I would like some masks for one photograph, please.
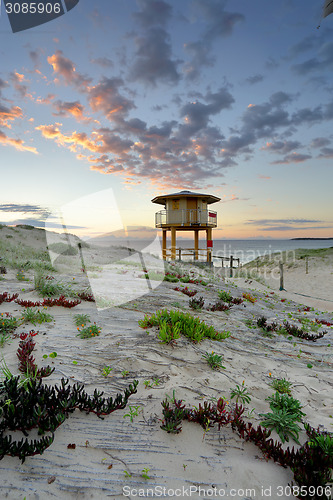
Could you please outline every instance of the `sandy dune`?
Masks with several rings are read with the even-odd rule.
[[[139,380],[138,392],[129,399],[132,408],[139,406],[137,415],[130,422],[128,407],[102,419],[75,411],[56,432],[54,443],[40,456],[28,457],[23,464],[16,458],[7,456],[0,461],[0,498],[33,500],[58,499],[117,499],[140,496],[148,498],[147,488],[166,488],[164,498],[186,497],[186,492],[179,495],[172,490],[192,487],[192,498],[210,498],[214,487],[230,497],[243,500],[262,498],[293,498],[285,489],[294,477],[291,471],[265,459],[256,447],[240,439],[228,428],[211,428],[207,433],[197,424],[184,423],[182,432],[177,435],[168,434],[160,429],[162,414],[161,400],[175,391],[177,398],[196,406],[205,399],[225,397],[231,406],[230,392],[236,385],[244,382],[251,396],[246,412],[248,420],[257,425],[261,422],[259,414],[270,410],[266,398],[274,393],[270,385],[273,378],[287,378],[292,384],[292,395],[302,402],[308,423],[333,431],[333,399],[332,358],[333,328],[325,327],[328,333],[316,343],[275,334],[270,338],[263,335],[259,328],[249,328],[249,321],[263,315],[280,323],[286,319],[299,325],[299,318],[332,320],[332,305],[323,299],[333,299],[332,275],[315,260],[309,264],[308,276],[299,268],[290,269],[284,280],[287,291],[279,292],[274,280],[269,289],[249,278],[224,279],[216,274],[192,269],[196,274],[200,273],[208,285],[161,282],[155,278],[161,269],[155,258],[147,257],[145,264],[150,272],[156,264],[156,272],[149,285],[133,254],[133,267],[128,253],[103,270],[102,260],[91,269],[91,283],[77,265],[67,265],[67,272],[54,273],[55,280],[71,284],[74,290],[83,290],[92,285],[97,291],[99,279],[116,296],[122,284],[132,292],[137,287],[137,296],[114,306],[106,302],[98,309],[95,303],[83,301],[73,309],[54,307],[47,310],[55,319],[51,322],[38,325],[35,356],[39,366],[52,363],[56,370],[44,383],[57,384],[63,376],[72,383],[81,382],[90,394],[96,387],[112,397],[135,379]],[[174,347],[160,343],[154,329],[144,330],[138,324],[139,320],[161,308],[176,309],[194,314],[217,329],[230,331],[232,336],[220,342],[208,340],[195,345],[183,336]],[[173,289],[177,286],[187,286],[205,299],[205,306],[217,301],[219,289],[228,291],[236,298],[249,291],[256,301],[233,306],[229,312],[194,311],[189,308],[189,297]],[[19,298],[40,300],[34,287],[33,270],[27,271],[28,282],[17,281],[16,271],[8,268],[0,283],[0,292],[19,293]],[[100,336],[88,339],[79,339],[73,317],[79,313],[89,315],[101,328]],[[1,354],[13,373],[18,373],[16,351],[19,341],[16,337],[1,349]],[[212,371],[201,355],[212,351],[223,355],[225,370]],[[0,313],[8,312],[20,318],[23,308],[14,302],[0,304]],[[313,305],[319,309],[305,312],[299,303]],[[44,360],[42,355],[57,351],[57,358]],[[17,334],[35,327],[30,324],[18,327]],[[112,367],[111,373],[105,377],[101,373],[104,366]],[[296,291],[322,300],[295,295]],[[307,435],[302,431],[299,440],[304,443]],[[25,240],[26,245],[33,236],[30,231]],[[76,449],[68,449],[68,444],[74,444]],[[144,468],[149,478],[142,477]],[[298,447],[291,440],[288,445]]]

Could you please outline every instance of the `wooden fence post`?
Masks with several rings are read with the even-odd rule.
[[[308,257],[306,257],[306,274],[308,274]]]
[[[230,277],[233,277],[233,256],[230,256]]]
[[[283,290],[284,290],[284,283],[283,268],[283,264],[281,261],[279,265],[280,269],[280,291]]]

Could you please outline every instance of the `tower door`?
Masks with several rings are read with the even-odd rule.
[[[187,198],[187,222],[192,223],[196,223],[198,222],[197,211],[197,199],[195,198]]]

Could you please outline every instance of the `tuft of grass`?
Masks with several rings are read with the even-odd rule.
[[[29,307],[24,310],[20,319],[23,323],[31,323],[35,325],[37,324],[35,323],[41,324],[45,322],[50,322],[54,319],[53,316],[47,313],[36,308],[29,308]]]
[[[39,272],[36,272],[34,278],[34,285],[36,290],[40,296],[45,297],[50,297],[59,295],[72,296],[76,296],[76,294],[70,287],[63,284],[50,279]]]
[[[223,355],[218,355],[213,351],[210,353],[207,352],[201,356],[208,362],[208,363],[213,370],[223,369],[227,368],[222,364],[223,359]]]
[[[77,327],[82,326],[86,326],[87,323],[92,323],[88,314],[77,314],[75,315],[74,316],[74,320],[75,324]]]

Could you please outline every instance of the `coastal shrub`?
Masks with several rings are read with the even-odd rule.
[[[94,394],[91,396],[85,392],[84,385],[78,384],[71,386],[68,380],[62,378],[59,386],[47,385],[42,383],[42,379],[30,379],[26,386],[20,385],[19,376],[5,379],[2,383],[0,397],[1,418],[0,433],[0,460],[6,455],[18,457],[23,463],[26,457],[43,453],[53,442],[56,429],[77,409],[86,413],[93,412],[98,416],[110,414],[115,411],[126,407],[129,397],[137,391],[138,380],[136,380],[125,389],[124,394],[117,394],[115,398],[104,398],[103,393],[95,389]],[[22,431],[26,437],[17,441],[9,432]],[[38,429],[38,439],[29,439],[28,432],[32,429]],[[51,435],[45,436],[45,432]]]
[[[317,334],[312,334],[296,326],[292,325],[287,321],[284,321],[283,326],[282,326],[278,329],[278,333],[286,335],[289,335],[303,339],[315,342],[317,339],[321,338],[328,333],[327,332],[327,331],[318,332]]]
[[[327,334],[327,331],[319,332],[315,334],[310,333],[307,331],[290,324],[286,319],[280,327],[276,322],[272,322],[271,324],[267,323],[267,318],[263,316],[257,319],[257,326],[263,330],[266,335],[271,336],[270,332],[275,332],[282,335],[291,336],[297,337],[306,340],[313,341],[313,342]]]
[[[226,311],[230,310],[232,304],[219,301],[214,304],[210,304],[207,308],[207,310],[214,311]]]
[[[8,292],[2,292],[4,293],[0,293],[0,305],[4,302],[11,302],[15,300],[18,296],[18,293],[10,295]]]
[[[10,313],[6,312],[5,313],[1,313],[0,320],[0,334],[10,334],[14,332],[18,326],[18,322],[17,318],[13,317]]]
[[[178,282],[179,280],[180,279],[176,276],[172,274],[168,273],[166,273],[164,277],[163,281],[172,282]]]
[[[295,442],[299,444],[299,440],[298,439],[301,428],[300,427],[292,414],[288,413],[287,409],[281,409],[265,414],[260,414],[260,416],[265,418],[260,425],[267,428],[271,428],[275,430],[281,439],[282,443],[289,441],[290,436]]]
[[[21,339],[16,353],[19,361],[19,371],[24,374],[28,378],[41,378],[46,377],[52,374],[55,369],[49,366],[39,369],[35,363],[35,359],[32,354],[35,347],[35,343],[32,337],[33,337],[37,334],[33,329],[27,334],[20,335]]]
[[[184,294],[190,297],[192,297],[197,294],[197,291],[194,290],[194,291],[188,289],[188,287],[183,288],[177,287],[174,288],[175,291],[179,291]]]
[[[261,423],[262,426],[268,428],[273,428],[278,434],[282,442],[289,441],[289,437],[291,437],[298,443],[299,432],[301,429],[297,422],[302,422],[302,417],[306,415],[301,410],[302,406],[298,400],[287,394],[281,394],[277,391],[274,395],[267,398],[272,411],[273,412],[259,415],[265,419]]]
[[[150,316],[145,315],[144,319],[139,321],[139,326],[143,328],[148,328],[156,326],[160,329],[161,324],[168,323],[173,331],[174,329],[179,333],[185,336],[196,343],[199,342],[205,338],[209,338],[212,340],[222,340],[227,338],[230,336],[230,332],[226,331],[219,332],[215,330],[213,326],[208,326],[203,322],[187,313],[171,310],[170,312],[166,310],[160,310]]]
[[[244,293],[242,294],[244,299],[254,304],[254,303],[258,300],[249,293]]]
[[[36,345],[32,339],[37,333],[32,330],[27,334],[20,334],[21,340],[17,353],[19,361],[19,370],[26,378],[22,381],[21,376],[13,376],[4,361],[1,369],[6,378],[0,382],[0,460],[6,455],[18,457],[23,463],[26,457],[41,454],[53,443],[55,430],[77,409],[86,413],[93,412],[99,417],[126,407],[129,397],[137,392],[138,381],[136,380],[125,389],[124,394],[117,394],[115,398],[103,398],[103,393],[95,389],[92,397],[84,391],[84,384],[76,384],[70,387],[68,379],[61,378],[60,386],[42,384],[42,378],[51,374],[54,369],[49,366],[38,369],[32,353]],[[35,428],[38,432],[38,439],[29,439],[29,432]],[[25,437],[19,440],[14,439],[16,431],[21,431]],[[51,434],[45,437],[45,433]]]
[[[246,409],[242,406],[228,407],[226,402],[222,397],[215,403],[205,401],[197,408],[186,407],[182,400],[176,400],[175,395],[172,400],[166,398],[162,403],[163,420],[160,428],[169,433],[179,433],[182,429],[182,420],[199,423],[206,431],[217,423],[219,429],[223,426],[230,424],[232,430],[238,434],[241,439],[254,443],[261,451],[266,459],[272,459],[281,466],[290,468],[294,475],[294,479],[300,492],[304,486],[305,494],[300,497],[309,500],[315,498],[326,500],[331,500],[331,477],[333,465],[333,436],[329,433],[314,429],[309,424],[304,424],[309,440],[297,450],[288,448],[282,449],[282,443],[270,438],[271,430],[264,428],[260,425],[256,427],[250,422],[245,422],[242,415]]]
[[[173,345],[177,342],[175,341],[180,338],[180,326],[178,323],[174,324],[170,323],[166,321],[162,321],[159,326],[158,338],[160,339],[162,343],[164,343]]]
[[[79,332],[77,335],[79,337],[83,339],[91,338],[99,335],[101,331],[101,327],[97,326],[95,322],[94,324],[87,326],[84,327],[80,330],[79,326],[78,328],[77,328]]]
[[[81,291],[83,292],[78,292],[77,295],[81,300],[92,302],[95,302],[95,299],[92,293],[89,293],[89,291]]]
[[[189,300],[189,307],[194,310],[200,310],[203,308],[204,304],[204,300],[202,296],[198,298],[193,298]]]
[[[18,299],[15,300],[16,303],[24,307],[48,307],[59,306],[67,308],[72,308],[81,303],[81,301],[77,299],[72,301],[68,300],[63,294],[58,298],[46,298],[41,301],[34,301]]]
[[[229,292],[222,290],[218,292],[219,299],[225,302],[231,302],[233,298],[230,292]]]

